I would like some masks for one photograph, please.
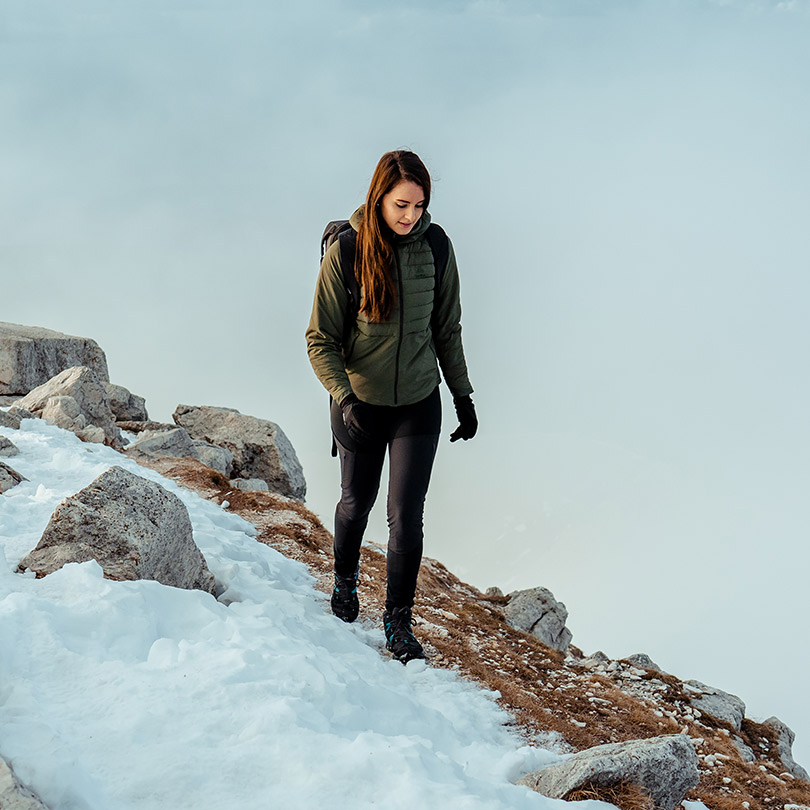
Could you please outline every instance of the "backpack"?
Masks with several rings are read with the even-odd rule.
[[[354,271],[357,240],[357,234],[348,220],[330,221],[326,226],[321,241],[321,263],[328,248],[337,240],[340,244],[340,263],[349,303],[345,320],[343,343],[347,344],[352,325],[355,321],[360,309],[360,290],[358,280]],[[444,230],[437,224],[431,223],[425,234],[433,256],[435,278],[434,287],[433,312],[431,316],[431,328],[434,327],[436,303],[444,269],[449,258],[449,240]],[[351,268],[351,272],[347,272],[347,268]]]

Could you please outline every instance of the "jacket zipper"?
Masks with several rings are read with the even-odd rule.
[[[401,266],[398,253],[395,248],[394,253],[398,278],[399,312],[399,334],[395,359],[394,396],[394,405],[398,405],[398,382],[399,376],[400,354],[404,328],[403,284]]]

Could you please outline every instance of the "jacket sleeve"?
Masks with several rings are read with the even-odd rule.
[[[440,367],[445,380],[454,397],[469,395],[474,392],[470,383],[461,338],[461,323],[460,284],[456,259],[452,243],[450,243],[448,261],[441,279],[436,312],[434,342]]]
[[[343,353],[344,324],[348,305],[348,294],[344,286],[340,262],[339,244],[335,242],[328,250],[321,265],[316,287],[311,318],[306,332],[307,352],[315,374],[336,402],[340,403],[352,390],[345,367]]]

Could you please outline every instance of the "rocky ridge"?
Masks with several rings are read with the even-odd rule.
[[[573,754],[563,765],[525,776],[525,783],[542,792],[567,799],[601,798],[627,810],[675,809],[683,797],[702,801],[713,810],[810,807],[810,784],[805,770],[792,759],[793,732],[775,717],[760,725],[745,717],[745,707],[740,698],[696,681],[682,681],[668,674],[642,653],[615,661],[598,652],[588,656],[572,645],[565,607],[544,587],[505,595],[493,588],[485,594],[460,581],[438,561],[426,559],[421,570],[415,621],[432,665],[453,669],[497,693],[527,742]],[[331,536],[303,503],[304,477],[287,437],[267,455],[276,467],[242,465],[239,476],[231,480],[221,449],[235,458],[240,441],[257,457],[256,435],[274,442],[281,428],[265,420],[231,418],[232,410],[178,406],[176,422],[193,413],[186,427],[149,422],[143,400],[117,385],[113,393],[90,367],[55,369],[60,385],[30,376],[37,345],[30,328],[24,327],[28,379],[46,392],[27,399],[32,411],[6,400],[13,408],[0,412],[0,425],[15,430],[23,419],[64,411],[66,397],[78,405],[78,419],[71,404],[64,426],[86,441],[105,441],[151,468],[246,518],[258,528],[258,540],[307,565],[325,592],[331,589]],[[362,548],[360,621],[378,625],[385,598],[385,550],[371,546]],[[83,539],[84,507],[97,497],[84,491],[73,497],[79,517],[61,519],[73,541]],[[108,485],[116,501],[136,485],[112,471]],[[7,489],[23,480],[8,464],[0,462],[0,483]],[[95,394],[86,397],[82,386],[63,393],[64,378],[85,380]],[[217,432],[225,421],[249,428],[235,440],[235,427],[226,435]],[[121,546],[120,556],[134,560],[150,549]],[[181,587],[215,588],[201,573]],[[201,429],[194,421],[201,413],[214,422]],[[0,371],[9,367],[2,353],[7,342],[0,341]],[[116,576],[116,562],[108,560],[104,575]],[[6,458],[13,458],[13,441],[3,443]],[[110,413],[112,428],[93,423],[85,414],[105,423]],[[125,577],[157,576],[131,569]],[[277,471],[286,472],[288,482],[279,487]],[[138,511],[140,501],[133,495],[128,508]],[[149,492],[141,498],[161,500],[161,493]],[[104,560],[109,548],[89,554]],[[80,554],[87,554],[87,545],[78,541]],[[256,488],[247,483],[256,472]],[[47,540],[42,548],[61,545]],[[49,343],[44,355],[54,355]],[[170,550],[162,558],[177,556]]]

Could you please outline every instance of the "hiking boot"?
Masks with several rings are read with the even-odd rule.
[[[413,635],[411,628],[412,616],[410,607],[399,607],[383,613],[383,619],[386,641],[386,648],[392,653],[394,658],[404,663],[414,659],[424,658],[423,648]]]
[[[357,575],[350,577],[343,577],[335,573],[334,578],[334,588],[331,597],[331,607],[333,614],[345,622],[354,622],[359,612],[359,602],[357,594]]]

